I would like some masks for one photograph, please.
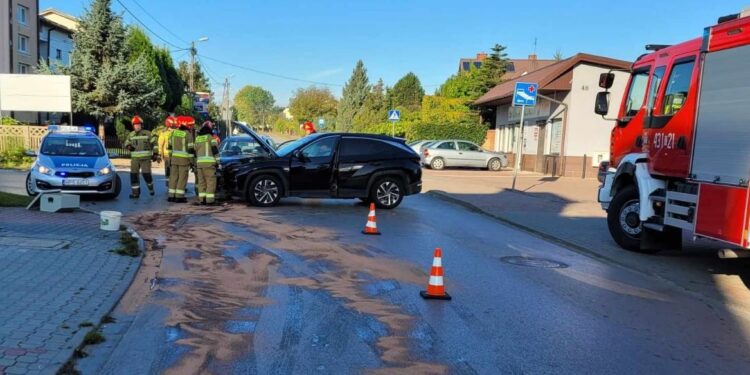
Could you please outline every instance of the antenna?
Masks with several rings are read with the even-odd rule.
[[[537,37],[535,37],[534,40],[534,46],[533,53],[536,54],[537,52]]]

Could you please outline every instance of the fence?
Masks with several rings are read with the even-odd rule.
[[[116,153],[119,158],[130,158],[130,150],[125,149],[120,139],[115,135],[109,135],[104,137],[104,141],[105,147],[109,153]]]
[[[47,131],[47,126],[6,125],[0,125],[0,152],[8,151],[14,148],[21,147],[35,150],[39,148],[41,140]]]

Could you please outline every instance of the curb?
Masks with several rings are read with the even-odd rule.
[[[52,372],[48,372],[51,374],[57,374],[67,363],[71,361],[75,362],[76,351],[85,347],[83,342],[87,333],[101,328],[101,320],[112,313],[135,279],[137,272],[140,268],[145,254],[145,244],[141,236],[133,228],[127,225],[126,230],[130,235],[138,240],[138,247],[141,253],[137,262],[134,262],[134,267],[128,270],[127,274],[123,278],[123,283],[112,293],[110,297],[105,303],[111,303],[111,307],[100,317],[95,325],[88,330],[80,330],[71,338],[70,343],[73,344],[78,343],[71,354],[64,356],[62,354],[56,357],[51,361],[51,365],[55,365],[59,366]]]
[[[626,270],[638,273],[658,280],[667,284],[671,287],[690,295],[700,300],[713,302],[735,308],[741,310],[746,314],[750,314],[750,310],[746,307],[732,303],[728,304],[724,301],[718,298],[693,290],[687,288],[683,285],[662,276],[633,266],[622,262],[616,259],[594,252],[594,251],[582,246],[519,223],[513,221],[504,217],[488,212],[473,204],[454,197],[450,194],[444,191],[436,190],[431,190],[424,193],[433,197],[464,208],[475,213],[483,215],[496,220],[506,225],[566,248],[579,254],[597,260],[608,263]]]

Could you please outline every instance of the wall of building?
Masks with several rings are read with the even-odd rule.
[[[40,34],[40,42],[39,46],[40,50],[40,59],[44,59],[48,61],[52,67],[56,63],[66,66],[70,66],[70,57],[73,50],[73,41],[72,36],[67,31],[54,28],[54,26],[42,23]],[[56,58],[58,57],[57,51],[60,50],[60,59]]]
[[[565,154],[569,156],[581,157],[584,155],[597,157],[604,154],[604,160],[608,160],[609,154],[611,129],[615,125],[614,121],[604,119],[593,112],[596,94],[603,89],[598,87],[599,74],[609,72],[609,69],[582,64],[574,68],[567,128]],[[606,117],[611,118],[616,117],[617,109],[621,102],[628,76],[626,72],[615,72],[616,77],[611,91],[610,108],[610,114]]]

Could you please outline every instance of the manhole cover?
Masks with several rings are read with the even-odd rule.
[[[507,256],[501,258],[501,261],[510,264],[529,267],[546,268],[566,268],[569,266],[563,263],[548,259],[531,257],[521,256]]]

